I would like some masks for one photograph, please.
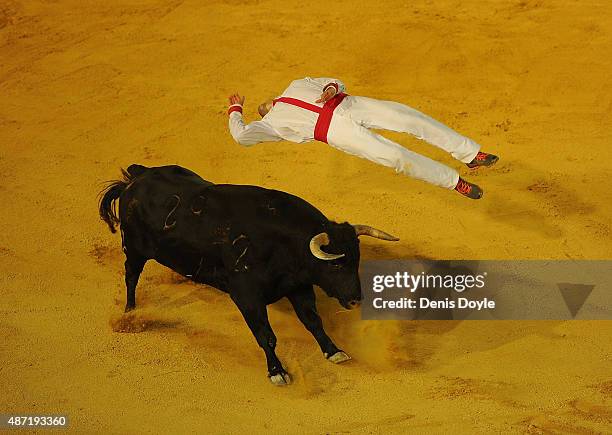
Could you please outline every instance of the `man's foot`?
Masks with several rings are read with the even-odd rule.
[[[500,158],[494,155],[482,152],[478,152],[474,159],[471,162],[466,164],[470,168],[475,168],[483,166],[488,167],[494,165]]]
[[[469,198],[474,199],[479,199],[483,196],[483,191],[480,187],[475,184],[467,182],[461,178],[459,178],[458,182],[455,188],[456,191]]]

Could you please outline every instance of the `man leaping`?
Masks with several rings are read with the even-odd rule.
[[[234,139],[239,143],[247,146],[262,142],[286,140],[299,143],[315,140],[324,142],[351,155],[355,155],[392,168],[404,174],[445,188],[452,189],[471,199],[480,199],[484,193],[480,187],[461,178],[456,170],[409,150],[369,129],[381,129],[409,133],[448,152],[455,158],[471,168],[494,165],[498,160],[497,156],[481,152],[478,144],[419,111],[400,103],[344,94],[345,86],[340,80],[328,78],[306,78],[293,81],[281,95],[260,105],[258,110],[263,119],[245,125],[242,118],[242,108],[245,98],[236,93],[229,97],[229,129]]]

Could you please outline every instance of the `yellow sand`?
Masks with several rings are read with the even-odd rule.
[[[96,195],[103,181],[117,177],[119,169],[135,162],[147,165],[182,164],[214,182],[255,184],[299,194],[334,219],[370,224],[402,237],[396,244],[363,239],[362,258],[601,259],[611,258],[610,147],[612,120],[612,2],[589,0],[462,0],[369,2],[285,1],[163,1],[97,2],[7,1],[0,3],[0,159],[2,219],[0,238],[0,412],[67,413],[73,429],[83,433],[287,432],[292,433],[605,432],[612,423],[612,322],[362,322],[358,313],[338,313],[338,303],[321,295],[318,304],[329,334],[355,359],[342,367],[327,363],[286,302],[269,308],[271,320],[279,340],[278,353],[296,380],[293,386],[279,390],[268,383],[263,355],[228,297],[215,290],[191,284],[152,262],[147,265],[137,293],[138,310],[122,316],[125,295],[119,235],[111,235],[96,214]],[[281,91],[290,80],[308,75],[338,77],[346,81],[349,93],[405,102],[445,122],[502,157],[496,168],[471,173],[464,167],[460,172],[486,190],[478,203],[316,143],[299,145],[282,142],[246,149],[233,142],[226,128],[226,95],[237,90],[247,95],[246,117],[253,120],[258,102]],[[395,141],[456,167],[462,166],[443,153],[406,135],[389,134]]]

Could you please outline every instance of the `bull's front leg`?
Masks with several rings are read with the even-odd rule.
[[[330,361],[337,364],[347,361],[351,359],[346,353],[337,347],[323,329],[322,321],[317,312],[315,294],[311,285],[302,289],[297,290],[291,293],[288,297],[298,317],[309,332],[313,335],[320,347],[325,357]]]
[[[291,377],[285,370],[275,353],[276,337],[269,323],[266,306],[261,297],[257,297],[256,290],[251,287],[237,285],[230,292],[232,299],[239,309],[261,348],[264,350],[266,356],[268,371],[268,376],[273,384],[278,385],[286,385],[291,383]]]

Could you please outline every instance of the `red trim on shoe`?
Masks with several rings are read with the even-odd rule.
[[[484,161],[489,156],[487,153],[481,152],[479,151],[473,160],[480,161]]]
[[[454,189],[460,193],[464,195],[469,195],[467,194],[471,193],[472,188],[472,185],[469,183],[460,178],[459,178],[458,182]]]

